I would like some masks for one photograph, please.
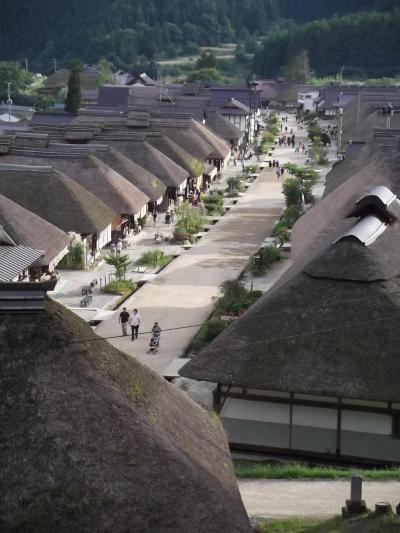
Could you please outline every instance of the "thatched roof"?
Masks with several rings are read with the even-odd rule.
[[[146,137],[147,142],[164,154],[189,173],[190,177],[196,178],[203,174],[205,168],[203,162],[191,155],[169,138],[160,134],[151,135],[151,134]]]
[[[179,373],[186,377],[258,389],[371,400],[400,401],[400,388],[398,378],[400,371],[398,320],[400,312],[400,268],[398,260],[400,252],[400,227],[395,223],[387,228],[373,243],[367,246],[354,237],[347,237],[330,246],[284,283],[267,293],[238,320],[221,333],[214,342],[186,365]]]
[[[184,127],[176,125],[164,126],[165,135],[181,147],[187,152],[201,161],[205,161],[213,151],[213,146],[201,136],[187,123]],[[156,131],[160,130],[159,126],[156,123],[153,127]]]
[[[231,150],[230,145],[227,144],[222,138],[217,135],[206,126],[195,120],[191,118],[191,126],[196,133],[200,136],[208,143],[212,146],[212,151],[210,155],[211,158],[220,159],[224,159],[230,154]]]
[[[102,532],[117,531],[143,532],[250,533],[251,529],[237,488],[225,435],[219,421],[194,403],[185,395],[136,361],[97,337],[81,319],[53,301],[46,299],[43,311],[35,314],[2,316],[0,332],[0,398],[3,406],[1,435],[2,461],[2,497],[0,503],[0,528],[4,533],[14,531]],[[95,342],[82,342],[84,338]]]
[[[66,232],[74,231],[81,234],[101,231],[107,227],[111,222],[115,213],[95,196],[69,177],[50,166],[34,166],[14,164],[22,159],[6,156],[2,160],[12,164],[0,163],[0,193],[59,228]]]
[[[156,201],[162,197],[166,190],[166,187],[160,179],[141,166],[137,164],[131,159],[124,155],[114,148],[110,148],[110,150],[105,152],[101,152],[95,155],[101,160],[116,171],[148,196],[151,201]]]
[[[37,263],[39,265],[48,265],[61,253],[65,250],[70,241],[70,237],[58,228],[4,196],[0,194],[0,225],[13,240],[17,244],[26,246],[43,251],[45,255],[40,258]]]
[[[156,176],[168,187],[179,187],[188,177],[188,172],[178,165],[168,157],[158,150],[146,142],[131,140],[125,141],[123,140],[110,141],[109,144],[124,155],[146,169],[147,171]]]
[[[349,222],[346,218],[353,209],[356,202],[376,185],[385,185],[396,194],[400,196],[400,153],[396,152],[383,153],[374,146],[366,146],[362,151],[338,163],[327,176],[327,187],[324,197],[309,211],[300,218],[293,227],[292,238],[292,250],[293,258],[297,261],[303,256],[308,261],[324,242],[328,245],[332,243],[338,235],[348,227]]]
[[[149,201],[149,197],[140,190],[133,184],[103,162],[96,155],[92,155],[77,157],[69,157],[67,152],[64,157],[57,156],[53,159],[41,158],[27,158],[30,164],[42,164],[48,161],[57,169],[67,175],[97,197],[115,213],[124,214],[138,214]]]
[[[243,135],[243,132],[239,129],[217,112],[213,111],[206,111],[206,120],[205,125],[210,129],[217,135],[229,143],[232,140],[238,141]]]

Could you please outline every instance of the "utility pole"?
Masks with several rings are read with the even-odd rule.
[[[25,67],[26,71],[30,70],[28,68],[28,58],[25,58],[23,59],[25,63]]]
[[[8,113],[8,121],[10,124],[11,120],[11,106],[12,102],[11,97],[11,82],[8,82],[7,85],[7,95]]]
[[[342,140],[343,116],[343,108],[339,107],[338,110],[338,153],[339,157],[342,151]]]
[[[57,71],[57,59],[55,58],[53,58],[53,65],[54,73],[58,72]]]

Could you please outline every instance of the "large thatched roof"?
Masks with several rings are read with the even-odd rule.
[[[51,166],[34,166],[0,163],[0,193],[59,228],[66,232],[73,231],[77,233],[91,233],[101,231],[109,225],[115,213],[93,194],[88,191],[76,182]],[[2,161],[12,161],[11,156],[6,156]]]
[[[139,140],[115,140],[108,143],[118,151],[129,158],[152,174],[156,176],[168,187],[179,187],[189,176],[188,172],[178,165],[168,157],[145,141]]]
[[[70,237],[58,228],[4,196],[0,194],[0,225],[12,239],[17,244],[44,251],[44,255],[37,261],[37,265],[48,265],[65,250],[70,241]]]
[[[126,179],[147,195],[151,201],[156,201],[162,197],[166,190],[166,187],[160,179],[141,166],[136,163],[125,155],[124,155],[112,147],[109,151],[98,153],[97,157],[106,163],[107,165],[115,170]]]
[[[231,140],[237,141],[243,136],[243,132],[216,111],[206,111],[206,120],[205,125],[210,129],[217,135],[230,144]]]
[[[83,321],[55,302],[47,300],[43,312],[27,315],[2,315],[0,332],[0,398],[3,406],[1,431],[0,528],[3,533],[14,531],[100,532],[143,532],[250,533],[251,529],[237,488],[225,435],[219,421],[194,403],[185,395],[131,358],[97,337]],[[84,338],[97,342],[82,342]]]
[[[55,149],[39,151],[33,155],[28,153],[19,155],[15,161],[19,161],[24,164],[37,165],[51,164],[55,168],[71,178],[97,197],[115,213],[134,214],[139,213],[149,200],[148,196],[114,170],[97,158],[97,152],[91,154],[85,145],[86,153],[74,155],[74,147],[70,145],[59,145],[56,153]]]
[[[400,313],[400,267],[397,259],[400,253],[400,231],[397,222],[390,226],[370,245],[366,246],[355,237],[347,237],[330,246],[302,269],[294,273],[289,280],[266,294],[239,319],[218,336],[214,342],[186,365],[179,373],[186,377],[258,389],[371,400],[400,401],[400,389],[398,377],[400,372],[398,320]]]
[[[205,169],[204,163],[190,154],[165,135],[157,134],[151,135],[151,134],[146,137],[146,141],[154,147],[166,155],[172,160],[189,173],[190,177],[196,178],[201,175],[202,175]]]
[[[309,211],[299,219],[293,227],[292,238],[292,249],[293,257],[297,262],[303,255],[308,261],[324,242],[329,245],[352,223],[346,218],[352,210],[355,204],[361,197],[369,192],[374,186],[385,185],[396,194],[400,196],[400,152],[382,152],[374,146],[366,146],[361,152],[338,163],[328,175],[326,195]]]
[[[191,126],[196,133],[212,146],[212,152],[210,155],[211,158],[221,159],[225,159],[229,155],[231,151],[230,145],[227,144],[224,139],[218,136],[205,125],[191,118]]]

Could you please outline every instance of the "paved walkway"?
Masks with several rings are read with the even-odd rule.
[[[326,481],[276,480],[255,480],[247,479],[238,481],[240,491],[246,510],[250,516],[268,518],[299,516],[333,516],[341,513],[341,509],[350,494],[350,480]],[[363,497],[366,501],[367,507],[373,510],[376,502],[385,501],[391,503],[394,510],[400,499],[400,483],[396,481],[363,481]]]
[[[190,250],[176,259],[154,279],[134,294],[125,304],[130,312],[136,306],[142,317],[141,332],[148,332],[157,320],[163,330],[185,326],[197,326],[173,331],[163,331],[161,338],[161,348],[156,355],[146,355],[150,334],[140,335],[138,341],[133,342],[127,337],[110,340],[116,347],[133,356],[160,374],[173,359],[182,355],[199,327],[208,317],[212,311],[213,297],[219,296],[220,286],[226,280],[236,279],[246,266],[250,256],[259,249],[264,239],[270,235],[272,226],[278,219],[284,206],[284,198],[281,191],[281,183],[272,171],[266,170],[250,186],[247,193],[238,199],[238,203]],[[101,323],[96,331],[100,335],[105,336],[120,335],[117,313],[109,319]]]

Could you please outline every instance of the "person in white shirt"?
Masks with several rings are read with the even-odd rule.
[[[132,314],[130,318],[130,323],[132,334],[132,341],[134,341],[135,337],[137,340],[138,336],[138,332],[140,324],[141,318],[139,314],[137,309],[134,309]]]
[[[116,254],[119,255],[121,254],[122,247],[123,247],[122,241],[123,240],[119,239],[116,245]]]

